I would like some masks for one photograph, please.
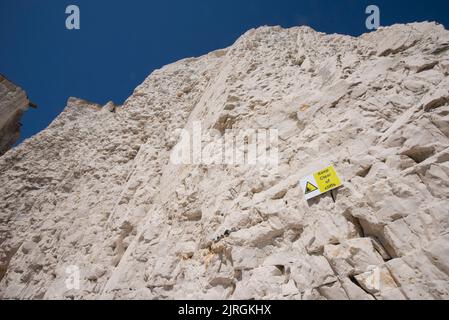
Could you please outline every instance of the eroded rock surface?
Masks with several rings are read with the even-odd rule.
[[[63,113],[45,130],[0,157],[0,297],[5,298],[60,298],[93,299],[103,298],[186,299],[448,299],[449,292],[449,32],[433,22],[391,26],[359,37],[321,34],[306,27],[290,28],[264,27],[248,31],[230,47],[198,58],[181,60],[152,73],[122,106],[101,106],[72,98]],[[205,130],[278,129],[279,165],[260,168],[244,165],[173,164],[169,159],[177,140],[176,129],[189,128],[199,120]],[[300,177],[329,162],[333,163],[345,183],[335,194],[335,203],[328,193],[307,203],[298,184]],[[80,273],[80,289],[67,287],[68,266],[78,266]]]
[[[19,138],[20,128],[20,119],[23,113],[28,107],[30,103],[25,92],[19,87],[14,84],[0,74],[0,156],[10,149]]]

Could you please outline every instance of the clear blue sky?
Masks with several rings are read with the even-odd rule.
[[[38,110],[30,109],[23,118],[22,139],[41,131],[62,111],[69,96],[75,96],[102,104],[110,100],[120,104],[132,93],[133,89],[155,69],[185,57],[198,56],[213,50],[231,45],[242,33],[251,28],[263,25],[278,25],[288,27],[306,24],[321,32],[357,35],[365,32],[365,7],[370,4],[377,4],[381,11],[381,25],[430,20],[449,26],[449,0],[410,1],[318,0],[221,0],[163,0],[158,1],[144,0],[0,0],[0,72],[26,90],[31,100],[39,106]],[[81,12],[81,30],[70,31],[65,28],[65,8],[70,4],[78,5]]]

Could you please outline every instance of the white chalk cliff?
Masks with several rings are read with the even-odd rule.
[[[153,72],[121,106],[101,106],[71,97],[64,111],[46,129],[0,157],[0,298],[69,299],[374,299],[449,299],[449,33],[443,26],[428,22],[386,27],[359,37],[323,34],[306,27],[263,27],[246,32],[231,47],[196,58],[181,60]],[[279,168],[242,165],[173,164],[169,155],[177,142],[176,129],[190,128],[195,121],[200,121],[204,130],[278,129]],[[327,163],[333,163],[344,183],[335,193],[335,203],[329,193],[307,202],[298,183],[300,178]],[[79,289],[67,285],[69,266],[79,267]]]

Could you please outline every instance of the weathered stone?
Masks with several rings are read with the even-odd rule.
[[[341,276],[353,276],[367,271],[370,266],[376,266],[383,263],[383,260],[379,253],[375,251],[371,238],[356,238],[344,241],[341,245],[326,245],[324,249],[324,255],[328,260],[336,272]]]
[[[0,73],[0,156],[10,149],[19,138],[20,130],[20,120],[23,113],[27,110],[30,103],[26,94],[21,88],[15,85],[3,76]]]
[[[70,97],[63,112],[43,131],[0,156],[0,299],[379,299],[449,299],[449,213],[448,209],[449,193],[449,71],[449,32],[432,22],[385,27],[358,37],[322,34],[306,27],[289,28],[264,27],[248,31],[229,48],[195,58],[184,59],[154,71],[120,107],[108,102],[105,106]],[[306,202],[298,179],[332,162],[343,181],[342,187]],[[235,150],[245,160],[254,152],[244,146],[265,137],[249,135],[247,130],[277,130],[278,136],[255,150],[257,156],[269,153],[277,162],[259,164],[235,163],[221,153],[232,144],[226,136],[242,142]],[[196,151],[175,162],[185,131],[192,132],[200,121],[207,153],[214,161],[226,158],[227,163],[205,163]],[[24,92],[0,80],[0,97],[15,112],[27,103]],[[68,273],[79,270],[79,290],[67,285]],[[0,122],[6,120],[0,107]],[[7,142],[16,133],[5,135]]]

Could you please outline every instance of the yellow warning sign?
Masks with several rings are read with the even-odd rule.
[[[320,191],[321,193],[326,192],[333,189],[338,187],[341,186],[341,182],[333,166],[329,166],[329,167],[314,173],[313,175]]]
[[[342,185],[341,181],[332,165],[325,168],[305,176],[300,179],[300,184],[305,199],[308,200],[318,196],[321,194],[339,187]]]
[[[317,187],[309,182],[307,182],[305,194],[311,193],[312,192],[318,189],[317,188]]]

